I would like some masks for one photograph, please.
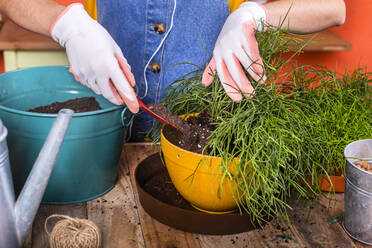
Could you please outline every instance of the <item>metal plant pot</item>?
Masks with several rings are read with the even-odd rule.
[[[360,140],[353,142],[346,146],[344,153],[346,160],[346,176],[344,208],[344,217],[343,226],[346,232],[353,238],[365,244],[372,245],[372,174],[354,165],[355,162],[361,160],[370,160],[372,157],[372,139],[367,139],[365,140]]]

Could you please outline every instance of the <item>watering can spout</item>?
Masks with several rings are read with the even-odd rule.
[[[62,109],[59,113],[37,158],[22,190],[16,202],[14,202],[14,192],[11,175],[6,140],[7,131],[0,121],[0,247],[20,247],[25,240],[38,209],[55,163],[65,135],[72,117],[74,111],[67,109]]]

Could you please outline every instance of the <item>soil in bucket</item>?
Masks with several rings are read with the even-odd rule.
[[[370,173],[372,173],[372,163],[368,163],[367,161],[358,161],[354,163],[355,165],[364,170]]]
[[[82,98],[78,98],[69,100],[62,102],[55,102],[49,105],[43,106],[41,106],[28,110],[28,112],[46,113],[50,114],[54,114],[58,113],[60,109],[66,108],[71,109],[76,113],[80,113],[94,111],[103,109],[101,107],[94,97],[80,97]]]

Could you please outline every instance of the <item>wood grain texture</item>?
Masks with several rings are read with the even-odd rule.
[[[122,162],[125,160],[121,159],[118,174],[118,180],[116,186],[108,193],[103,196],[88,202],[87,205],[88,218],[97,224],[102,234],[102,247],[141,247],[139,243],[143,243],[143,237],[138,214],[132,186],[131,186],[129,174],[127,175],[125,171],[126,166]]]
[[[301,239],[296,228],[294,227],[289,227],[287,221],[283,219],[278,218],[266,224],[262,229],[258,229],[243,233],[231,235],[220,235],[216,236],[212,235],[198,235],[201,247],[214,248],[218,243],[222,247],[240,247],[244,248],[259,247],[296,247],[300,248],[308,247],[308,244]]]
[[[330,193],[323,193],[323,195],[319,198],[319,202],[322,206],[327,207],[327,208],[329,212],[332,217],[337,219],[338,220],[337,224],[342,228],[343,228],[341,224],[343,218],[344,208],[344,193],[338,193],[334,194]],[[367,245],[359,242],[355,240],[353,240],[354,244],[357,248],[363,248],[372,247],[369,245]]]
[[[290,216],[293,226],[297,228],[299,231],[302,239],[310,245],[310,247],[331,247],[346,248],[355,247],[355,245],[351,239],[347,236],[343,229],[339,224],[339,219],[334,214],[334,212],[321,205],[316,202],[315,204],[300,208],[298,207],[294,208],[294,210],[290,212]]]
[[[22,28],[8,19],[4,18],[4,23],[0,31],[0,50],[63,50],[64,48],[62,47],[52,39],[48,37],[32,32]]]
[[[339,36],[333,32],[329,30],[325,30],[320,32],[312,34],[302,35],[289,35],[300,39],[305,43],[311,40],[312,39],[310,43],[305,46],[304,51],[345,51],[350,50],[352,49],[352,45]],[[298,49],[299,47],[300,46],[294,45],[293,44],[289,46],[294,49]]]

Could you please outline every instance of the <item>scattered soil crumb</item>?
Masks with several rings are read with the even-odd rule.
[[[367,161],[356,161],[358,162],[354,162],[354,166],[355,165],[364,170],[370,173],[372,173],[372,163],[368,163]]]
[[[76,113],[80,113],[93,111],[102,109],[99,104],[94,97],[81,97],[83,98],[78,98],[69,100],[62,102],[55,102],[49,105],[43,106],[41,106],[28,110],[28,112],[44,113],[55,114],[59,112],[59,110],[63,109],[64,108],[71,109]]]

